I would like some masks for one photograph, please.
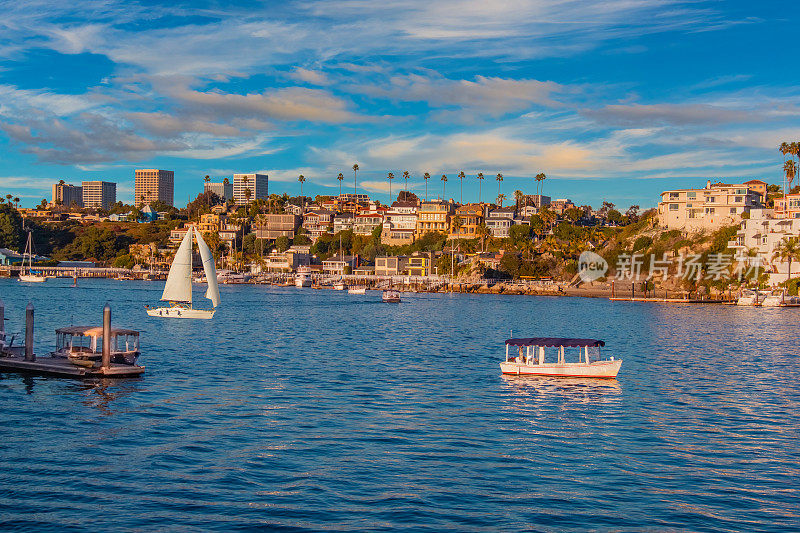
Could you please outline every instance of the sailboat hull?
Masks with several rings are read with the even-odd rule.
[[[33,283],[41,283],[46,281],[46,278],[44,276],[20,274],[19,279],[20,282]]]
[[[191,319],[210,319],[214,316],[216,309],[209,310],[205,310],[177,307],[159,307],[161,308],[146,309],[148,315],[153,317],[166,318]]]

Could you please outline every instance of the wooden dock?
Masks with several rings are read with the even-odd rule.
[[[0,371],[41,374],[72,378],[115,378],[138,377],[145,371],[145,367],[134,364],[115,363],[111,361],[111,309],[107,303],[103,310],[102,354],[99,360],[72,360],[66,357],[37,357],[34,353],[33,343],[34,321],[34,307],[30,302],[25,311],[25,330],[23,346],[13,346],[13,338],[10,342],[4,327],[5,304],[0,299]]]
[[[47,357],[37,358],[33,360],[27,360],[22,356],[6,356],[0,358],[0,371],[5,371],[51,375],[76,378],[103,377],[137,377],[145,371],[145,366],[116,364],[112,363],[106,368],[100,366],[88,368],[76,365],[64,358]]]
[[[641,297],[610,297],[609,300],[614,301],[640,302],[661,303],[671,303],[694,304],[719,304],[726,303],[726,300],[716,299],[696,299],[674,298]]]

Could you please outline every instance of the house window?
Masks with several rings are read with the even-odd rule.
[[[714,214],[715,212],[715,208],[706,208],[706,214]]]
[[[715,203],[716,199],[715,197],[709,197],[705,200],[709,203]]]
[[[671,192],[669,196],[670,200],[675,200],[679,198],[679,193],[675,192]]]
[[[730,209],[730,213],[732,214],[736,214],[737,210],[735,207],[731,207]]]
[[[741,196],[736,196],[734,200],[734,203],[741,203],[743,199]]]
[[[669,206],[669,210],[671,211],[675,211],[679,210],[679,204],[670,204]]]
[[[696,193],[694,192],[688,192],[687,194],[687,198],[690,199],[696,199]]]

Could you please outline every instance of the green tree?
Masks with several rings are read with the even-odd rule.
[[[775,248],[773,255],[773,259],[777,259],[788,262],[787,282],[791,277],[791,272],[792,262],[800,259],[800,245],[798,242],[797,238],[784,238]]]
[[[0,247],[16,250],[21,250],[24,245],[25,238],[22,227],[22,219],[18,211],[8,204],[2,204],[0,207]]]
[[[624,219],[621,213],[615,209],[610,209],[607,215],[607,219],[610,223],[618,225],[623,223]]]
[[[428,198],[428,181],[431,177],[429,173],[425,172],[423,176],[423,178],[425,182],[425,199],[427,202]]]
[[[281,236],[276,239],[275,244],[276,247],[279,252],[283,252],[287,250],[289,247],[289,241],[288,237],[284,236]]]
[[[529,241],[531,237],[531,233],[532,229],[530,225],[524,224],[519,224],[511,226],[509,230],[509,237],[515,246],[521,246],[524,242]]]

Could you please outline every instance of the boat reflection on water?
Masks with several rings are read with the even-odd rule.
[[[539,376],[520,376],[503,374],[502,377],[504,389],[518,396],[529,398],[559,395],[574,402],[589,403],[616,403],[620,401],[622,388],[618,381],[598,378],[571,378],[567,379],[555,377]]]

